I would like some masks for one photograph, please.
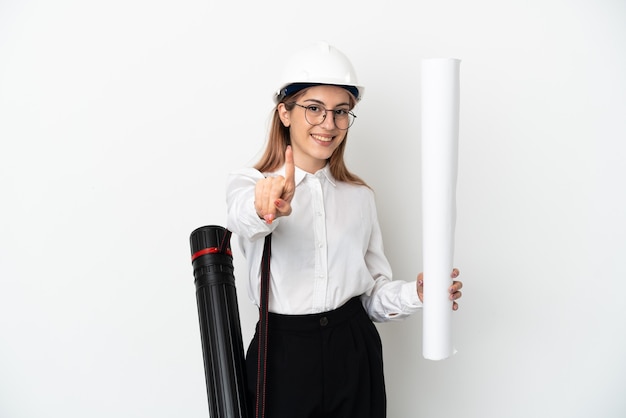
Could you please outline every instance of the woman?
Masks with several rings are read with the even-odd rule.
[[[288,63],[284,75],[285,81],[275,95],[275,107],[266,150],[256,166],[232,173],[227,186],[228,228],[239,237],[241,248],[247,260],[250,280],[248,290],[253,301],[260,306],[259,286],[264,238],[271,234],[271,278],[269,288],[269,337],[265,417],[341,417],[378,418],[386,416],[386,400],[380,337],[373,323],[405,318],[422,307],[422,273],[415,282],[392,280],[392,272],[384,252],[373,192],[359,177],[349,172],[343,159],[349,128],[356,118],[352,110],[363,94],[352,65],[344,54],[326,43],[320,43],[296,53]],[[250,402],[256,401],[255,389],[258,376],[257,352],[259,344],[259,327],[248,350],[246,361]],[[455,280],[449,290],[453,309],[457,309],[462,283]],[[451,277],[456,278],[459,273],[455,268]]]

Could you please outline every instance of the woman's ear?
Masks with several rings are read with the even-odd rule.
[[[285,104],[283,103],[279,103],[281,104],[278,104],[277,110],[279,117],[281,121],[285,127],[289,127],[290,125],[290,113],[286,108]]]

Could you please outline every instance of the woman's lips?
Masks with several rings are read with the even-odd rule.
[[[335,136],[325,136],[313,134],[311,134],[311,136],[314,140],[323,142],[327,143],[332,141],[334,137]]]

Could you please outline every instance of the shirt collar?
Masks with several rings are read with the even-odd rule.
[[[336,186],[336,182],[331,172],[329,164],[327,163],[324,168],[315,173],[316,176],[321,177],[325,177],[329,182],[332,186]]]
[[[319,178],[326,178],[332,186],[336,186],[336,181],[331,173],[329,164],[327,163],[324,167],[313,174],[307,172],[297,167],[295,169],[295,182],[297,186],[302,182],[307,175],[316,176]],[[284,176],[285,172],[285,167],[283,166],[278,170],[274,173]]]

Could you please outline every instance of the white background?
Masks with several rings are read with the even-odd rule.
[[[379,325],[384,342],[390,418],[626,417],[626,339],[623,297],[626,292],[626,164],[626,3],[620,0],[576,1],[553,0],[401,1],[157,1],[1,0],[0,11],[0,416],[4,418],[61,417],[207,417],[208,408],[188,238],[196,226],[225,223],[224,185],[226,172],[254,162],[263,146],[279,67],[286,53],[319,39],[328,40],[351,57],[366,91],[349,138],[348,165],[375,188],[385,243],[397,279],[413,280],[421,268],[420,153],[420,59],[436,57],[461,58],[461,103],[456,264],[461,270],[465,293],[452,325],[458,355],[436,363],[421,356],[421,313],[399,323]],[[241,285],[239,302],[246,345],[255,322],[255,313]],[[235,251],[237,283],[246,282],[242,258]]]

